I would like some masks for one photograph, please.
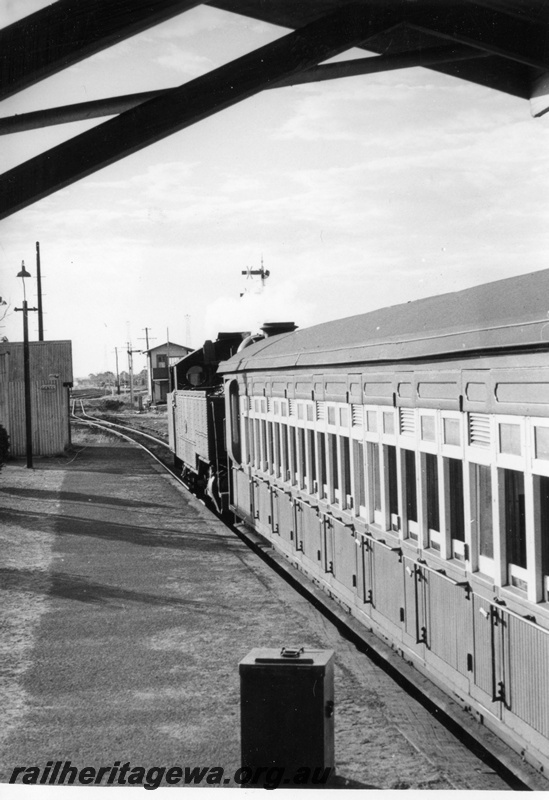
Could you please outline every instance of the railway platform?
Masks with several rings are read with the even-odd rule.
[[[33,471],[20,462],[9,463],[0,474],[0,783],[8,783],[15,768],[40,768],[39,780],[58,763],[79,769],[105,767],[103,785],[115,767],[179,767],[223,770],[221,784],[233,788],[239,764],[239,661],[254,647],[299,645],[336,651],[336,788],[399,789],[509,789],[508,785],[346,638],[318,611],[200,503],[138,448],[88,431],[74,440],[72,452],[62,458],[36,459]]]

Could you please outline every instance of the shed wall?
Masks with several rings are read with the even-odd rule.
[[[32,448],[34,456],[49,456],[61,453],[70,444],[69,388],[72,384],[72,350],[70,341],[51,342],[29,342],[29,353],[31,384]],[[23,456],[26,450],[24,362],[23,343],[8,343],[0,345],[0,423],[4,425],[10,437],[10,452],[13,457]]]

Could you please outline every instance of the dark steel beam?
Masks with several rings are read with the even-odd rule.
[[[400,3],[386,2],[372,10],[359,5],[343,6],[336,11],[278,40],[209,73],[137,106],[110,120],[19,165],[0,176],[0,218],[4,218],[40,199],[124,157],[260,92],[269,85],[290,77],[367,40],[374,35],[395,25],[399,20]]]
[[[544,24],[519,17],[466,0],[459,2],[441,2],[411,3],[407,23],[410,27],[445,38],[453,42],[482,49],[492,55],[497,55],[528,66],[543,70],[549,70],[549,41],[547,33],[549,21],[549,11],[546,9]]]
[[[376,73],[383,71],[481,58],[488,54],[469,47],[445,47],[418,50],[339,62],[317,66],[267,87],[274,88]],[[122,113],[169,90],[161,89],[151,91],[113,97],[41,110],[0,118],[0,136],[59,124],[85,120]]]
[[[5,28],[0,31],[0,100],[22,90],[47,77],[89,56],[200,4],[199,0],[111,0],[58,0],[47,7]]]

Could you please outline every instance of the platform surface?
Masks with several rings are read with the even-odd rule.
[[[0,782],[7,782],[16,766],[32,767],[69,761],[79,769],[131,763],[131,767],[223,767],[223,786],[235,786],[233,775],[240,765],[239,663],[253,647],[301,646],[335,650],[335,747],[339,785],[351,788],[486,789],[506,788],[490,770],[475,759],[420,706],[338,633],[337,629],[196,500],[134,446],[91,435],[77,440],[68,457],[37,460],[32,471],[21,462],[11,462],[0,473]],[[413,738],[420,736],[425,752],[419,752]]]

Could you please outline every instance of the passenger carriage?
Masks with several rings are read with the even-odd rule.
[[[259,340],[220,365],[225,378],[227,439],[231,476],[231,507],[237,516],[266,539],[367,626],[386,638],[422,671],[465,704],[538,767],[549,768],[549,270],[532,273]]]

